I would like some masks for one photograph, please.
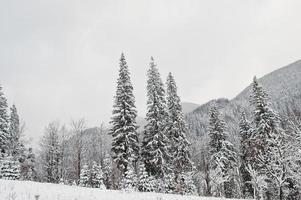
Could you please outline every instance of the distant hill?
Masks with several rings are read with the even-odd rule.
[[[182,102],[181,106],[182,104],[183,113],[186,114],[191,112],[200,106],[201,105],[189,102]]]
[[[182,103],[181,103],[184,115],[185,114],[187,114],[191,112],[195,109],[199,107],[201,105],[189,102],[184,102]],[[136,120],[137,124],[139,127],[139,131],[143,130],[143,129],[147,122],[146,121],[144,117],[138,116],[137,116]]]
[[[259,82],[269,94],[270,99],[272,103],[272,107],[281,113],[288,112],[301,112],[301,60],[300,60],[274,71],[258,79]],[[205,134],[208,122],[208,112],[210,107],[212,103],[215,103],[223,114],[230,129],[236,126],[239,119],[240,115],[241,108],[245,108],[248,113],[251,109],[249,99],[251,92],[251,87],[249,86],[240,93],[234,99],[230,100],[223,98],[215,100],[210,101],[200,106],[193,111],[187,114],[186,118],[191,134],[201,135]],[[250,84],[252,81],[250,79]]]

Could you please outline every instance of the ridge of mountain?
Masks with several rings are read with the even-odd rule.
[[[267,92],[269,96],[273,108],[280,113],[287,112],[293,110],[301,112],[301,59],[295,62],[271,72],[258,79],[258,81],[264,88]],[[203,135],[205,134],[208,122],[208,113],[210,108],[213,103],[217,106],[223,115],[230,129],[237,126],[240,115],[242,108],[248,113],[252,110],[249,102],[249,98],[251,94],[251,84],[243,90],[234,98],[230,100],[223,98],[212,100],[200,106],[191,112],[186,114],[186,118],[190,132],[190,133],[198,135]]]

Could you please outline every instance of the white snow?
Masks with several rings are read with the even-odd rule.
[[[40,200],[220,200],[223,198],[215,198],[192,196],[186,196],[167,194],[152,193],[132,192],[118,191],[106,190],[102,190],[95,188],[87,188],[75,186],[71,186],[56,184],[42,183],[27,181],[0,180],[0,200],[37,200],[36,196],[38,195]]]

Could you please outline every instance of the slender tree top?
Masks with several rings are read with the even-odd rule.
[[[261,85],[259,84],[257,79],[255,75],[253,81],[252,88],[252,92],[250,101],[251,103],[255,108],[253,112],[254,114],[255,125],[257,126],[260,124],[270,124],[267,126],[264,125],[264,129],[269,129],[276,126],[279,122],[279,118],[278,114],[271,109],[268,95]]]
[[[133,88],[130,77],[130,71],[129,73],[127,62],[126,62],[124,54],[122,52],[120,60],[119,76],[117,80],[117,88],[115,97],[115,102],[114,107],[113,114],[122,115],[132,115],[131,120],[135,120],[136,115],[135,104],[135,99],[133,93]],[[112,121],[115,122],[114,118]]]
[[[263,107],[268,106],[268,101],[267,103],[268,96],[266,92],[265,92],[263,88],[259,83],[256,76],[254,76],[252,86],[252,93],[251,98],[250,100],[251,104],[256,105],[258,107]]]
[[[166,86],[167,86],[167,104],[169,116],[169,132],[173,135],[174,139],[179,138],[184,139],[182,140],[189,143],[186,144],[190,143],[186,140],[186,133],[188,132],[187,127],[182,109],[181,102],[180,98],[177,93],[177,88],[175,80],[171,73],[168,74]]]
[[[165,94],[164,85],[161,78],[160,74],[154,61],[154,58],[152,57],[151,56],[150,67],[147,73],[148,77],[147,84],[147,90],[148,102],[149,106],[152,106],[152,104],[165,104]]]

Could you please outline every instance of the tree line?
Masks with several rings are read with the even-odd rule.
[[[56,183],[71,184],[89,187],[148,192],[156,192],[210,196],[232,198],[279,199],[288,199],[292,200],[300,198],[301,178],[300,166],[301,162],[301,122],[296,113],[290,113],[286,116],[280,116],[272,107],[267,93],[255,77],[252,84],[252,92],[249,101],[253,111],[249,112],[244,108],[240,108],[241,116],[238,125],[237,134],[231,132],[224,119],[224,115],[213,102],[209,111],[208,125],[203,131],[208,133],[202,137],[191,135],[188,130],[177,89],[176,81],[170,72],[164,85],[155,61],[151,58],[147,75],[147,102],[146,125],[139,128],[137,124],[137,113],[129,69],[123,53],[120,59],[118,76],[110,129],[102,127],[88,129],[83,119],[72,121],[69,128],[56,122],[51,122],[45,129],[36,160],[31,162],[32,178],[23,172],[12,178],[5,175],[10,171],[18,171],[25,161],[20,160],[18,151],[8,149],[19,149],[20,144],[16,145],[20,140],[11,129],[17,129],[14,122],[17,115],[11,112],[11,117],[7,117],[5,103],[0,103],[0,124],[1,170],[2,178],[33,180]],[[6,102],[2,92],[0,102]]]
[[[13,104],[9,109],[8,105],[7,100],[2,91],[2,87],[0,85],[0,178],[7,179],[35,180],[37,179],[35,168],[35,155],[32,148],[24,146],[25,141],[21,139],[24,128],[24,124],[21,124],[17,110],[16,106]]]

